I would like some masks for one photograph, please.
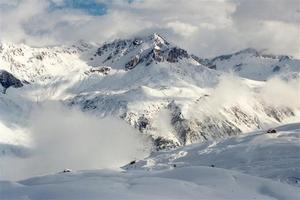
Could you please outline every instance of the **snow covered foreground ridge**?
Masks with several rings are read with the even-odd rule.
[[[300,149],[300,124],[296,123],[275,128],[278,132],[268,134],[262,131],[247,134],[217,141],[183,147],[174,151],[158,152],[145,159],[124,167],[125,171],[96,170],[76,171],[66,170],[62,173],[36,177],[16,182],[6,181],[0,181],[0,197],[5,200],[20,199],[108,199],[151,199],[222,200],[248,200],[252,199],[267,200],[298,200],[300,196],[300,162],[298,153]]]
[[[150,135],[157,149],[169,148],[239,134],[246,131],[263,128],[299,117],[299,81],[300,61],[287,56],[273,56],[251,49],[247,49],[233,54],[220,56],[212,59],[202,59],[172,44],[158,34],[154,34],[149,36],[123,40],[117,40],[103,45],[89,44],[81,41],[71,47],[67,46],[40,48],[33,48],[28,46],[2,43],[0,50],[1,68],[23,82],[23,87],[16,89],[12,87],[6,88],[7,94],[1,94],[0,104],[3,109],[0,112],[1,120],[10,127],[20,126],[20,121],[24,121],[30,114],[30,110],[45,101],[61,101],[64,105],[78,107],[82,110],[100,116],[116,116],[123,119],[141,132]],[[226,75],[228,71],[234,71],[235,75]],[[21,123],[25,128],[27,123]]]

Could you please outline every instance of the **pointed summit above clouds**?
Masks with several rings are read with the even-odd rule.
[[[119,39],[109,43],[106,43],[102,46],[98,48],[94,55],[91,59],[91,65],[95,65],[101,63],[105,65],[111,65],[119,69],[124,68],[130,70],[134,68],[138,65],[143,64],[147,66],[153,63],[164,62],[174,63],[182,60],[186,60],[191,57],[187,51],[170,43],[163,37],[156,33],[150,35],[145,37],[136,37],[132,39],[124,39],[126,40]],[[189,62],[197,63],[193,58]]]

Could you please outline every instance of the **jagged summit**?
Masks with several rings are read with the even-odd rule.
[[[138,65],[143,63],[147,66],[155,62],[166,62],[173,63],[178,62],[183,59],[187,59],[191,57],[187,51],[174,45],[170,43],[164,38],[156,33],[150,35],[145,37],[136,37],[132,39],[124,39],[126,40],[119,39],[109,43],[105,43],[105,44],[98,48],[94,55],[94,57],[90,58],[92,65],[99,64],[99,62],[105,65],[112,65],[118,68],[125,68],[126,70],[130,70],[134,68]]]

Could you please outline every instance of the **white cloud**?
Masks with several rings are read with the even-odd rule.
[[[152,0],[135,1],[129,4],[128,1],[117,1],[99,0],[98,2],[107,4],[107,14],[100,16],[93,16],[77,9],[49,11],[48,6],[50,0],[20,0],[18,5],[3,10],[0,15],[1,39],[10,40],[16,42],[25,42],[35,45],[42,45],[66,43],[81,39],[89,41],[102,42],[120,37],[127,37],[141,33],[159,32],[173,42],[202,57],[213,56],[238,50],[249,47],[269,49],[271,52],[299,56],[300,28],[299,29],[300,13],[298,0],[279,0],[275,2],[267,0],[259,1],[233,0],[229,1],[221,0],[210,1],[206,0],[172,0],[168,1]]]
[[[55,103],[46,103],[35,109],[32,113],[28,123],[30,125],[29,132],[32,139],[33,150],[31,155],[25,158],[11,157],[10,156],[1,158],[0,168],[3,173],[0,174],[0,179],[21,179],[26,177],[58,172],[66,168],[70,168],[74,170],[89,169],[114,168],[118,168],[134,160],[143,158],[149,155],[152,144],[148,138],[142,135],[132,127],[120,119],[112,118],[108,118],[100,119],[95,116],[87,114],[75,109],[69,109]]]
[[[167,23],[167,27],[171,28],[174,32],[178,34],[184,36],[182,37],[186,37],[190,36],[197,31],[198,28],[195,26],[191,25],[187,23],[185,23],[178,21],[175,21]]]

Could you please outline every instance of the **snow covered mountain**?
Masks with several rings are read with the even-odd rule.
[[[91,44],[81,41],[71,46],[60,46],[40,48],[2,42],[0,46],[0,160],[0,168],[8,174],[1,174],[0,179],[12,177],[16,180],[26,177],[57,172],[57,168],[73,168],[75,171],[67,169],[61,173],[30,178],[22,181],[0,181],[0,199],[93,199],[101,197],[108,199],[200,199],[299,199],[299,123],[276,127],[276,133],[265,133],[268,128],[293,122],[300,122],[300,60],[287,56],[268,55],[263,52],[252,49],[248,49],[228,55],[223,55],[212,59],[200,58],[179,47],[157,34],[123,40],[119,39],[103,44]],[[110,170],[91,170],[93,168],[104,168],[119,169],[126,163],[131,163],[123,167],[122,171]],[[44,109],[50,104],[61,106]],[[11,166],[20,166],[14,172]],[[38,141],[34,146],[31,137]],[[90,170],[77,171],[86,167]],[[134,153],[127,156],[126,151]],[[123,123],[119,127],[118,120]],[[112,123],[109,117],[114,117]]]
[[[213,59],[201,59],[176,46],[157,34],[153,34],[149,36],[123,40],[116,40],[102,45],[85,43],[81,41],[71,46],[37,48],[21,45],[1,43],[0,48],[0,66],[3,72],[8,73],[17,80],[17,85],[22,87],[17,89],[5,86],[9,81],[1,81],[1,86],[5,88],[6,94],[0,94],[0,118],[6,127],[16,127],[26,128],[26,123],[22,122],[33,108],[46,101],[57,101],[69,106],[78,107],[82,110],[102,117],[112,115],[123,119],[141,132],[150,135],[157,149],[169,148],[198,142],[226,137],[257,129],[261,129],[299,117],[299,95],[295,93],[295,103],[291,105],[270,102],[268,94],[272,97],[273,92],[265,88],[271,84],[264,80],[269,79],[275,75],[287,83],[292,82],[298,90],[300,61],[286,56],[276,56],[266,55],[252,49],[248,49],[231,55],[220,56]],[[234,71],[241,76],[228,75],[223,71]]]
[[[195,57],[199,62],[207,66],[212,69],[223,71],[232,71],[238,74],[242,77],[254,80],[264,81],[275,75],[282,75],[286,78],[292,77],[299,76],[299,60],[294,59],[290,56],[284,55],[276,55],[268,54],[263,51],[259,51],[252,48],[248,48],[232,54],[218,56],[214,58],[210,59],[200,59]]]

